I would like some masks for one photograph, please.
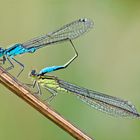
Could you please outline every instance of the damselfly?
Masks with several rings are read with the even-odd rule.
[[[30,77],[32,77],[34,81],[33,85],[35,86],[36,83],[39,93],[41,93],[40,86],[41,86],[47,90],[52,94],[48,99],[48,101],[52,100],[59,92],[72,93],[78,97],[80,99],[94,108],[105,113],[107,113],[114,116],[127,117],[134,117],[139,118],[140,116],[135,107],[131,102],[115,97],[98,92],[81,87],[70,83],[60,79],[59,78],[54,76],[46,75],[44,74],[50,71],[51,67],[47,68],[45,68],[38,73],[37,74],[35,70],[31,70]],[[54,70],[55,65],[51,68]]]
[[[70,41],[70,42],[73,48],[74,46],[72,40],[80,36],[91,29],[93,26],[93,21],[89,19],[85,18],[81,18],[81,19],[74,21],[64,26],[53,32],[43,35],[39,37],[34,38],[24,43],[20,44],[21,43],[13,45],[10,47],[6,49],[0,48],[0,57],[2,57],[2,59],[0,61],[4,64],[7,59],[10,64],[10,66],[5,70],[9,70],[13,68],[14,68],[14,64],[11,62],[13,61],[20,65],[21,66],[21,70],[18,74],[18,77],[24,69],[24,64],[23,64],[15,59],[14,57],[18,55],[20,55],[26,53],[33,53],[37,50],[43,47],[47,46],[51,44],[59,43],[65,41]],[[64,68],[68,66],[78,55],[78,54],[74,47],[75,52],[75,56],[68,62],[63,66]]]

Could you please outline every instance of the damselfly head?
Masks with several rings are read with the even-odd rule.
[[[29,75],[30,77],[37,76],[36,70],[32,70],[30,74],[29,72]]]
[[[4,49],[2,48],[0,48],[0,56],[1,58],[4,54]]]

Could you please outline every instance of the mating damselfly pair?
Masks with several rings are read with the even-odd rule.
[[[14,58],[16,55],[20,55],[26,53],[32,53],[41,48],[47,46],[51,44],[58,43],[65,41],[70,41],[71,44],[75,52],[75,56],[69,60],[66,64],[58,66],[55,66],[47,67],[43,69],[38,73],[34,70],[31,71],[30,75],[34,80],[33,86],[37,85],[39,93],[41,93],[40,86],[40,85],[49,91],[53,95],[48,98],[50,100],[60,92],[64,92],[68,93],[69,92],[75,94],[77,97],[91,106],[96,109],[114,116],[129,117],[135,117],[139,118],[140,116],[135,107],[131,102],[115,97],[98,92],[81,87],[78,86],[65,81],[58,78],[58,77],[47,75],[47,73],[61,69],[63,69],[67,67],[78,55],[78,54],[72,41],[74,39],[80,36],[89,30],[93,27],[93,21],[89,19],[84,18],[72,22],[66,25],[55,31],[45,35],[32,39],[26,42],[21,44],[17,44],[8,48],[9,49],[0,49],[0,57],[2,57],[2,63],[4,64],[7,59],[11,65],[11,66],[6,69],[9,70],[14,67],[13,63],[10,61],[12,60],[19,64],[22,68],[18,75],[19,76],[23,70],[24,69],[24,65],[20,62],[18,61]]]

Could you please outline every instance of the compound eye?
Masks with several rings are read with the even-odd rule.
[[[35,75],[36,71],[37,70],[32,70],[31,73],[31,75]]]
[[[1,48],[0,47],[0,52],[3,52],[5,50]]]

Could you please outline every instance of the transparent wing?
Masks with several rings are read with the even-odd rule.
[[[34,47],[38,49],[38,48],[51,44],[68,40],[72,40],[80,36],[89,30],[93,27],[93,21],[89,19],[83,18],[85,19],[80,19],[72,22],[66,25],[55,31],[39,37],[34,38],[22,44],[24,46],[22,47],[29,48]]]
[[[131,102],[123,100],[119,98],[111,96],[101,93],[91,90],[86,89],[64,81],[59,79],[57,81],[58,84],[61,88],[73,93],[75,93],[78,97],[80,99],[96,109],[109,114],[114,116],[127,117],[140,117],[140,113],[139,115],[135,107]]]

